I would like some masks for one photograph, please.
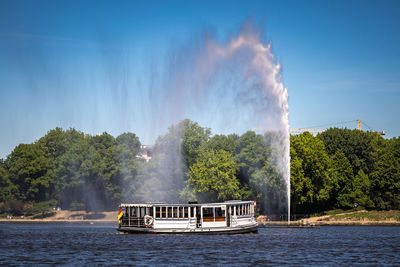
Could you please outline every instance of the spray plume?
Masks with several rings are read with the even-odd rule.
[[[256,31],[252,23],[246,22],[237,35],[231,36],[227,42],[219,42],[209,34],[205,34],[199,39],[186,47],[174,50],[169,53],[166,61],[165,76],[162,80],[163,95],[157,95],[157,99],[149,99],[153,103],[158,103],[157,113],[152,115],[155,121],[170,125],[185,118],[190,118],[212,129],[216,129],[222,133],[229,133],[233,130],[243,132],[252,129],[258,132],[267,133],[272,133],[273,138],[266,138],[275,152],[275,163],[279,174],[286,185],[288,215],[290,212],[290,168],[289,147],[288,92],[282,83],[281,72],[281,65],[277,64],[271,49],[271,43],[266,45],[261,40],[261,31]],[[173,182],[165,178],[174,176],[164,172],[165,177],[158,180],[169,185]],[[165,112],[160,113],[160,105]],[[175,162],[182,162],[178,158]],[[158,79],[152,76],[153,81]],[[181,134],[183,131],[175,131]],[[181,172],[182,177],[185,172]]]

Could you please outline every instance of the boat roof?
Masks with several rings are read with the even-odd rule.
[[[213,207],[211,206],[231,205],[248,204],[252,204],[255,202],[253,201],[231,200],[229,200],[229,201],[213,203],[204,203],[188,204],[168,203],[162,203],[164,202],[156,203],[121,203],[120,206],[123,207],[144,207],[163,206],[173,206],[188,207],[209,206]]]

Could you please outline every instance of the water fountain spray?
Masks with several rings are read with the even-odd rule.
[[[274,138],[268,141],[270,146],[274,151],[274,164],[280,176],[286,185],[288,220],[290,220],[290,149],[288,109],[288,90],[284,87],[281,76],[282,70],[281,65],[277,63],[274,55],[271,50],[271,43],[264,43],[261,38],[261,32],[256,30],[252,23],[246,22],[238,33],[229,37],[226,41],[220,41],[207,33],[186,46],[182,47],[174,47],[167,55],[165,70],[165,77],[161,78],[158,86],[164,90],[161,94],[156,94],[154,99],[150,99],[154,106],[164,111],[154,114],[155,121],[160,121],[168,124],[172,124],[185,118],[189,118],[209,127],[224,132],[231,133],[233,128],[238,132],[243,132],[251,129],[264,133],[273,133]]]

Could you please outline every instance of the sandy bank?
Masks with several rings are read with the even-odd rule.
[[[26,217],[22,216],[18,217],[0,218],[0,223],[113,223],[117,224],[117,211],[105,212],[93,212],[77,211],[59,210],[52,212],[51,216],[47,216],[44,218],[42,218],[38,215]]]

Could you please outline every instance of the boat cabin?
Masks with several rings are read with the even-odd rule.
[[[120,222],[118,230],[125,232],[143,232],[145,228],[147,232],[184,232],[222,230],[233,228],[240,228],[251,225],[254,226],[255,222],[254,213],[255,201],[228,201],[221,203],[191,204],[170,204],[162,203],[140,204],[121,204],[120,207],[123,213]]]

